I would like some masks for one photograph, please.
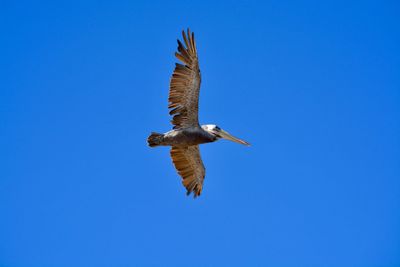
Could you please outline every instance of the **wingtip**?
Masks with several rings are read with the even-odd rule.
[[[201,190],[199,191],[195,189],[191,190],[187,190],[186,192],[186,196],[190,196],[193,192],[193,198],[195,199],[201,195]]]
[[[190,27],[188,27],[185,32],[184,28],[182,31],[182,36],[192,37],[194,34],[194,32],[190,30]]]

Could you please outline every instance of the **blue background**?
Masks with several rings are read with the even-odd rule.
[[[164,1],[132,1],[20,2],[0,1],[0,216],[0,266],[400,266],[400,5],[394,1],[241,1]],[[200,119],[203,124],[213,123],[253,144],[250,148],[226,141],[203,145],[201,149],[207,173],[202,196],[197,199],[188,198],[171,162],[167,148],[150,149],[146,144],[146,136],[152,131],[166,132],[170,129],[167,102],[168,87],[175,60],[176,40],[186,26],[195,31],[203,78],[200,105]]]

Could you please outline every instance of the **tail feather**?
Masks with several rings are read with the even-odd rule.
[[[158,146],[161,145],[162,140],[163,136],[164,135],[159,133],[153,132],[152,132],[148,138],[147,141],[149,146],[152,147]]]

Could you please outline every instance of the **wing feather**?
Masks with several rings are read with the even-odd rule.
[[[194,197],[200,196],[202,190],[205,173],[205,168],[203,164],[198,146],[192,146],[188,147],[171,147],[171,157],[177,171],[182,178],[182,183],[187,190],[187,195],[193,192]]]
[[[178,39],[178,51],[174,55],[184,64],[176,63],[175,69],[172,75],[170,84],[169,97],[168,99],[169,103],[168,108],[170,108],[170,115],[174,115],[171,121],[174,129],[190,127],[195,126],[199,126],[198,117],[198,102],[201,79],[197,51],[194,38],[194,34],[188,29],[187,34],[183,31],[182,34],[185,45]]]

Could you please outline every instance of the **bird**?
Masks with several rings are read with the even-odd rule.
[[[182,183],[187,190],[186,195],[193,193],[194,198],[199,197],[202,191],[205,174],[205,168],[200,154],[199,145],[214,142],[221,139],[226,139],[249,147],[249,143],[230,134],[214,124],[199,125],[198,114],[199,93],[201,81],[201,75],[199,66],[199,62],[194,33],[188,28],[186,33],[183,29],[182,36],[184,44],[178,39],[178,46],[174,56],[182,63],[176,63],[170,82],[168,101],[169,114],[172,116],[171,122],[173,126],[171,131],[164,133],[151,132],[147,139],[148,146],[152,147],[163,146],[171,146],[170,154],[174,165],[178,173],[182,179]]]

